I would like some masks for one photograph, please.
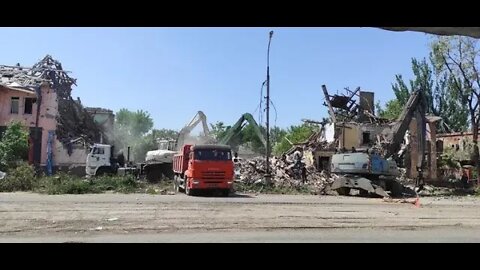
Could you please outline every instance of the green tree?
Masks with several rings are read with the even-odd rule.
[[[472,160],[475,164],[477,168],[477,176],[480,180],[480,169],[478,139],[478,131],[480,123],[480,75],[478,71],[480,67],[480,50],[478,40],[471,38],[457,36],[453,37],[446,37],[442,36],[435,39],[432,43],[432,54],[434,61],[435,72],[439,75],[449,78],[452,85],[452,96],[458,100],[462,106],[467,107],[473,135],[473,147],[474,145]]]
[[[16,167],[16,163],[21,160],[26,158],[28,155],[28,141],[29,133],[26,127],[22,123],[18,122],[11,122],[8,126],[0,142],[0,165],[1,169],[5,171],[5,170]]]
[[[386,103],[385,109],[382,109],[378,103],[377,106],[377,111],[379,116],[385,118],[392,120],[396,120],[402,112],[404,104],[402,105],[400,101],[398,99],[394,99],[389,101]]]
[[[247,145],[251,148],[253,152],[264,154],[266,151],[266,149],[262,142],[262,141],[257,135],[253,126],[249,124],[245,126],[241,132],[241,136],[240,136],[242,144]],[[265,127],[261,126],[259,126],[260,131],[263,135],[265,139],[266,137],[266,131]]]
[[[151,132],[151,136],[155,139],[172,139],[176,140],[179,134],[179,132],[175,130],[169,129],[153,129]]]
[[[218,141],[219,140],[224,136],[226,131],[229,127],[225,126],[224,122],[218,121],[216,123],[212,124],[210,124],[210,133],[213,138]]]
[[[412,70],[414,74],[414,79],[407,84],[401,75],[396,75],[395,81],[392,85],[392,89],[395,95],[395,99],[388,101],[384,110],[380,108],[378,111],[380,116],[386,118],[394,120],[399,117],[412,92],[420,89],[424,91],[427,105],[426,112],[441,117],[445,124],[438,127],[443,131],[465,131],[468,125],[468,109],[464,107],[460,101],[452,95],[453,87],[451,76],[447,76],[444,74],[439,76],[435,76],[433,64],[434,66],[433,56],[428,63],[426,59],[419,61],[413,57],[412,62]],[[444,130],[446,125],[449,130]]]
[[[272,149],[274,149],[276,145],[282,141],[287,134],[287,130],[281,128],[277,126],[274,126],[270,131],[270,142]]]
[[[126,151],[127,147],[131,147],[133,161],[143,161],[147,151],[155,149],[156,145],[155,138],[151,135],[147,134],[152,134],[153,120],[148,112],[141,110],[134,112],[127,109],[121,109],[116,114],[114,130],[114,141],[118,151],[119,150]]]
[[[289,150],[293,145],[289,143],[300,143],[306,141],[314,132],[318,131],[318,127],[314,125],[308,124],[303,124],[296,126],[291,126],[287,129],[286,134],[281,141],[278,142],[273,151],[275,155],[279,155]]]
[[[142,135],[150,131],[153,126],[153,121],[149,113],[145,111],[141,110],[137,110],[136,112],[128,111],[130,110],[124,108],[119,110],[116,115],[116,124],[122,127],[125,127],[128,132],[134,136]]]

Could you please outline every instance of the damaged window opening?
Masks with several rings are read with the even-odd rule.
[[[19,112],[19,97],[12,97],[11,100],[11,114],[18,114]]]
[[[362,140],[363,144],[369,144],[371,142],[370,139],[370,132],[363,132],[362,135]]]
[[[36,99],[34,98],[25,98],[25,103],[24,114],[32,114],[33,110],[33,105],[36,101]]]
[[[104,154],[104,148],[94,148],[92,153],[95,154],[100,154],[98,155],[103,154]]]

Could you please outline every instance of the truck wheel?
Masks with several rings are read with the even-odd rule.
[[[168,165],[164,165],[162,169],[163,169],[162,172],[164,176],[165,177],[169,179],[173,179],[174,178],[174,174],[173,169],[171,164],[166,164]]]
[[[175,193],[179,193],[179,186],[177,176],[174,176],[173,185],[174,191]]]
[[[108,172],[106,169],[102,168],[98,169],[95,175],[95,176],[99,177],[101,176],[105,176]]]
[[[230,189],[223,189],[225,190],[221,190],[221,193],[223,197],[228,197],[230,193]]]
[[[339,188],[335,191],[337,191],[339,195],[345,196],[349,196],[350,194],[350,188],[344,187],[340,187],[342,188]]]
[[[190,196],[194,195],[192,194],[192,190],[188,187],[187,181],[186,179],[184,184],[185,188],[185,194],[189,196]]]
[[[160,179],[162,174],[160,169],[156,167],[151,167],[146,170],[146,177],[148,181],[149,182],[154,183],[159,182]]]
[[[392,181],[391,186],[391,190],[390,190],[392,198],[393,197],[402,197],[403,195],[404,188],[403,185],[396,181]]]

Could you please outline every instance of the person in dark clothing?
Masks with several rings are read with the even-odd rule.
[[[119,167],[124,167],[125,163],[125,155],[124,157],[123,152],[120,152],[117,157],[117,162],[119,165]]]
[[[353,146],[352,145],[351,152],[353,153],[357,152],[356,151],[355,147]]]
[[[236,151],[234,154],[234,160],[232,161],[237,162],[238,162],[238,154]]]
[[[302,177],[302,182],[305,183],[306,183],[307,179],[307,171],[306,166],[303,166],[302,169],[302,173],[301,171]]]
[[[464,170],[461,180],[463,187],[463,188],[467,189],[469,186],[467,173]]]

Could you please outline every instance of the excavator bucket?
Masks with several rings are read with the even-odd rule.
[[[340,176],[331,184],[331,189],[337,191],[341,195],[348,195],[351,189],[360,190],[361,193],[367,193],[370,195],[376,195],[382,197],[390,197],[382,187],[378,185],[374,184],[368,179],[362,177],[354,176]]]

